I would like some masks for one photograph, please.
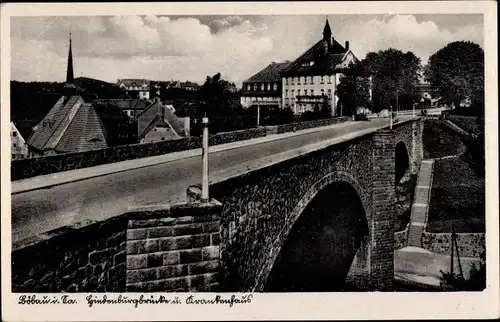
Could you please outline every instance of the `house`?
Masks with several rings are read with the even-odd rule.
[[[11,126],[11,154],[12,160],[21,159],[26,158],[28,155],[28,150],[27,145],[24,139],[21,134],[18,130],[13,122],[10,122]]]
[[[96,102],[106,104],[110,104],[115,106],[124,112],[128,116],[133,120],[137,120],[137,115],[149,105],[152,103],[148,100],[138,99],[98,99],[93,102]]]
[[[262,70],[243,82],[241,93],[240,101],[243,108],[248,108],[252,106],[262,106],[280,108],[282,107],[282,90],[281,73],[290,66],[290,62],[278,63],[273,62]]]
[[[90,103],[85,103],[82,97],[78,96],[73,96],[69,97],[63,96],[56,103],[39,124],[34,127],[34,131],[27,141],[29,157],[35,157],[52,155],[60,153],[79,152],[109,147],[106,141],[106,132],[102,122],[94,109]]]
[[[180,88],[187,91],[197,91],[199,90],[201,86],[199,84],[188,81],[184,82],[180,82],[179,85]]]
[[[117,79],[117,83],[120,88],[124,88],[130,97],[136,99],[143,99],[147,100],[150,99],[150,85],[151,81],[144,79]]]
[[[345,41],[345,46],[343,46],[333,38],[328,20],[327,19],[323,32],[323,38],[305,52],[289,65],[285,70],[281,72],[282,88],[282,106],[291,108],[296,115],[313,109],[315,105],[321,105],[326,102],[332,109],[332,114],[337,115],[336,109],[338,101],[336,94],[336,89],[341,77],[343,69],[347,68],[350,64],[358,62],[358,60],[349,48],[349,41]]]
[[[178,139],[180,138],[189,136],[189,118],[180,118],[175,115],[171,107],[163,105],[159,99],[157,99],[140,113],[137,118],[138,134],[138,140],[142,143],[149,143],[158,141]]]

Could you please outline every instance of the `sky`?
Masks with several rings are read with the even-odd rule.
[[[83,76],[115,83],[120,78],[143,78],[155,80],[187,80],[203,83],[206,77],[220,72],[223,78],[233,82],[240,86],[242,82],[272,62],[292,61],[322,38],[323,28],[328,17],[334,38],[342,44],[348,39],[352,51],[361,60],[368,52],[394,48],[404,51],[412,51],[425,63],[432,54],[450,42],[460,40],[470,40],[484,47],[483,18],[482,14],[388,15],[331,15],[321,15],[199,16],[103,16],[11,17],[11,79],[22,81],[65,81],[69,32],[72,32],[72,45],[75,77]]]

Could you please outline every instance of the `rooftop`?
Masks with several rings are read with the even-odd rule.
[[[280,73],[290,66],[290,62],[276,63],[274,62],[269,65],[242,83],[252,83],[273,82],[280,82],[281,77]]]

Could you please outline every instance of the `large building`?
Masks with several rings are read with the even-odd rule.
[[[243,82],[243,86],[241,92],[241,104],[244,108],[248,108],[252,106],[262,106],[280,108],[282,107],[282,88],[281,73],[289,66],[290,62],[278,63],[273,62],[265,68]]]
[[[332,37],[331,29],[327,19],[323,32],[323,38],[292,62],[288,68],[281,73],[283,90],[282,95],[283,106],[291,108],[295,113],[299,114],[312,109],[317,105],[321,105],[326,103],[331,107],[333,116],[339,114],[336,110],[338,102],[338,98],[336,94],[336,89],[342,74],[342,70],[348,67],[352,63],[358,62],[358,60],[349,48],[349,43],[347,40],[344,47]]]
[[[241,92],[241,103],[243,107],[249,107],[255,105],[277,106],[281,108],[291,108],[296,115],[309,110],[313,110],[315,106],[327,104],[331,107],[333,116],[341,113],[337,110],[338,100],[336,89],[342,74],[342,70],[346,68],[351,64],[359,61],[349,48],[349,40],[343,46],[333,38],[330,26],[327,19],[323,32],[323,38],[292,62],[273,63],[244,82]]]
[[[150,86],[151,81],[146,79],[118,79],[117,83],[119,87],[124,89],[131,98],[138,99],[146,99],[146,100],[150,99]]]

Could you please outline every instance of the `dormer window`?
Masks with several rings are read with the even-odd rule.
[[[254,91],[257,91],[257,84],[254,84]]]
[[[267,90],[270,91],[271,89],[271,84],[268,84],[267,86]]]
[[[249,83],[247,86],[247,90],[250,91],[251,90],[251,86]]]
[[[263,83],[261,86],[261,91],[264,91],[265,90],[265,86]]]
[[[274,91],[277,91],[278,89],[278,84],[274,83],[273,87]]]

